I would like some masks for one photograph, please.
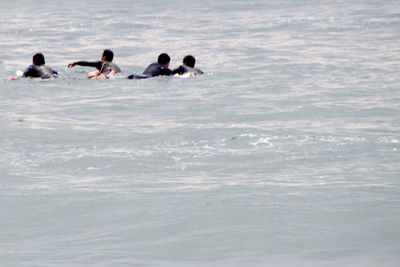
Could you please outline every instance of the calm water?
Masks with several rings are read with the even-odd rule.
[[[40,51],[46,56],[47,65],[61,71],[58,79],[44,81],[25,79],[0,83],[0,266],[396,266],[400,266],[400,8],[398,1],[268,1],[64,1],[18,1],[2,2],[0,21],[0,72],[5,78],[29,65],[33,54]],[[166,77],[135,81],[123,79],[126,75],[142,72],[162,51],[171,54],[171,67],[179,66],[184,55],[193,54],[197,59],[197,66],[206,72],[204,76],[185,79]],[[80,67],[65,70],[67,63],[76,60],[98,60],[104,48],[111,48],[115,54],[115,62],[124,70],[120,77],[112,80],[87,80],[86,73],[93,69]]]

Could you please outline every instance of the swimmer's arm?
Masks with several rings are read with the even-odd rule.
[[[3,80],[6,80],[4,81],[9,80],[16,80],[20,78],[19,76],[11,76],[9,77],[3,78]]]
[[[85,61],[75,61],[77,62],[72,62],[68,64],[68,68],[74,67],[76,65],[83,66],[94,67],[100,70],[102,66],[103,63],[100,61],[93,62]]]
[[[167,67],[168,68],[165,68],[161,69],[161,71],[160,75],[168,76],[173,75],[173,74],[172,70]]]
[[[177,74],[182,75],[184,72],[184,68],[181,66],[177,67],[179,68],[175,68],[172,72],[174,75]]]
[[[5,80],[16,80],[22,77],[33,77],[34,71],[36,74],[35,70],[32,65],[28,67],[27,67],[23,73],[22,76],[12,76],[4,78],[2,79]]]
[[[107,74],[101,73],[103,74],[98,75],[97,78],[102,79],[106,79],[115,75],[116,72],[113,70]]]

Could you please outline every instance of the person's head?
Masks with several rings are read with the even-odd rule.
[[[45,64],[45,60],[43,54],[41,53],[36,53],[33,57],[33,65],[40,66],[44,65]]]
[[[108,49],[106,49],[103,51],[102,60],[110,62],[112,62],[114,55],[112,51]]]
[[[159,55],[158,58],[158,63],[164,65],[166,65],[168,67],[170,62],[170,58],[168,54],[164,53],[163,53]]]
[[[192,55],[188,55],[184,57],[183,60],[183,65],[194,68],[195,64],[195,59]]]

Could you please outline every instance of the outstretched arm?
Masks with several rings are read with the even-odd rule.
[[[77,62],[72,62],[68,64],[68,68],[74,67],[76,65],[85,66],[94,67],[98,69],[99,70],[100,70],[103,63],[102,61],[91,62],[85,61],[75,61]]]
[[[4,81],[9,80],[16,80],[21,77],[17,76],[11,76],[9,77],[3,78],[3,80],[6,80]]]

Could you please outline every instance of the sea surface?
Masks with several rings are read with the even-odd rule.
[[[361,266],[400,266],[400,4],[398,0],[357,0],[353,1],[277,0],[132,1],[124,0],[104,1],[17,0],[0,2],[0,72],[3,77],[11,76],[31,64],[33,53],[43,52],[47,65],[59,71],[59,78],[50,80],[22,79],[14,81],[0,81],[0,266]],[[141,72],[164,51],[171,56],[171,68],[179,66],[185,55],[192,54],[205,75],[190,78],[160,77],[143,80],[126,80],[129,74]],[[67,63],[78,60],[99,60],[105,48],[114,50],[114,61],[124,71],[113,79],[91,80],[86,77],[91,68],[78,66],[66,70]]]

